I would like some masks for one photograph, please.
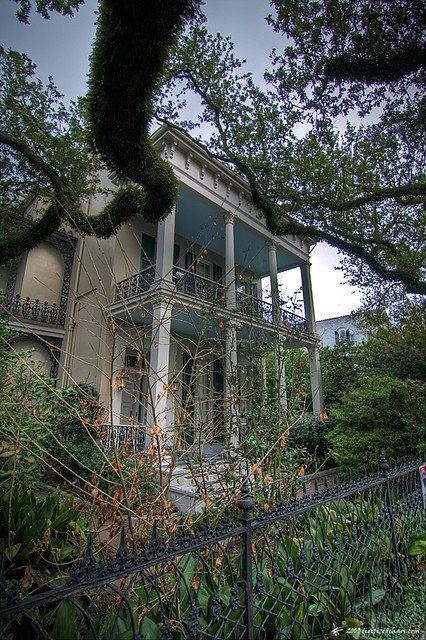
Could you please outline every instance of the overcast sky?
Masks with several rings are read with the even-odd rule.
[[[0,0],[0,41],[4,47],[26,52],[38,67],[38,77],[45,81],[50,74],[67,99],[73,99],[85,93],[87,88],[86,82],[89,65],[88,61],[95,32],[95,27],[97,0],[87,0],[74,19],[54,15],[47,21],[32,13],[30,26],[20,24],[15,17],[17,5],[9,0]],[[207,0],[204,10],[208,18],[208,27],[211,31],[231,36],[237,56],[247,60],[247,70],[252,71],[259,80],[268,61],[268,55],[271,49],[279,46],[280,38],[267,24],[264,18],[270,11],[268,0]],[[312,276],[316,317],[321,319],[348,314],[359,305],[359,294],[349,286],[341,284],[344,275],[334,269],[340,262],[335,250],[321,244],[312,251]],[[301,285],[296,274],[294,278],[286,278],[285,289],[288,295]]]

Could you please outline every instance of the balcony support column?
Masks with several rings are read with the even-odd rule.
[[[323,412],[324,408],[321,373],[318,340],[316,344],[308,348],[312,395],[313,409],[313,413],[317,415]],[[304,306],[308,332],[314,334],[316,333],[316,326],[313,297],[310,269],[310,263],[306,262],[300,267],[301,271],[302,286]]]
[[[175,223],[176,207],[173,207],[166,217],[159,221],[157,225],[156,260],[156,265],[155,282],[158,283],[160,282],[172,285],[173,281],[173,261],[175,230]]]
[[[278,322],[280,318],[280,302],[279,295],[278,274],[277,261],[276,248],[276,244],[273,240],[269,240],[267,244],[268,246],[269,267],[270,277],[270,283],[273,318],[274,322]]]
[[[288,403],[286,384],[285,355],[285,348],[277,335],[275,342],[275,346],[274,350],[275,360],[276,387],[278,399],[278,409],[280,416],[287,413]]]
[[[238,444],[238,416],[239,382],[237,358],[237,324],[229,320],[226,324],[225,331],[225,432],[225,437],[227,442],[234,445]]]
[[[123,418],[121,408],[122,400],[123,396],[121,391],[117,388],[117,378],[120,371],[124,371],[125,364],[126,344],[124,337],[118,332],[115,326],[112,333],[113,343],[113,357],[112,370],[111,391],[110,423],[112,425],[118,425],[123,424]]]
[[[153,313],[149,371],[149,387],[150,391],[148,401],[149,407],[148,409],[149,423],[151,427],[158,426],[160,433],[167,433],[171,431],[173,427],[172,421],[173,417],[173,412],[169,398],[169,371],[171,328],[172,303],[164,301],[160,301],[153,304]]]
[[[235,309],[236,305],[235,269],[234,229],[234,223],[235,215],[230,212],[224,213],[225,225],[225,267],[224,282],[226,290],[226,306],[230,309]]]

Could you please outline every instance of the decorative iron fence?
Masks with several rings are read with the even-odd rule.
[[[105,560],[94,554],[90,536],[84,559],[74,564],[62,585],[29,593],[0,579],[0,636],[7,639],[48,638],[162,640],[182,639],[194,640],[207,638],[241,640],[279,639],[300,640],[344,636],[344,628],[356,624],[375,630],[386,624],[387,617],[403,600],[403,585],[414,566],[407,552],[412,537],[421,532],[425,522],[417,462],[407,463],[391,469],[383,458],[379,466],[380,473],[335,486],[320,494],[291,499],[257,511],[254,506],[248,482],[243,483],[238,505],[243,514],[238,523],[226,514],[215,527],[211,527],[206,514],[200,526],[191,531],[181,526],[177,534],[167,542],[158,537],[155,524],[150,542],[140,550],[128,548],[124,528],[115,557]]]
[[[0,304],[0,313],[5,312],[16,318],[63,327],[65,323],[65,310],[60,308],[56,303],[51,304],[47,301],[42,302],[38,299],[32,300],[28,297],[23,298],[18,293],[5,298]]]

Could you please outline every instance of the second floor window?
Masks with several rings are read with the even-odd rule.
[[[143,233],[142,238],[140,269],[142,271],[147,268],[155,264],[156,240],[153,236]]]
[[[349,342],[353,342],[354,340],[353,334],[351,333],[349,329],[345,328],[341,328],[336,331],[335,332],[335,342],[336,346],[339,342],[344,341]]]

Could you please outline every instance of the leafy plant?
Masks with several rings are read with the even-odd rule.
[[[34,582],[39,586],[43,586],[48,577],[60,578],[62,564],[78,556],[81,545],[85,538],[87,528],[85,521],[81,519],[79,510],[74,503],[72,495],[63,500],[59,488],[42,499],[38,499],[33,491],[27,490],[16,483],[11,490],[3,494],[0,499],[0,552],[5,555],[5,579],[20,579],[24,588],[30,588]]]
[[[330,423],[328,420],[324,422],[319,417],[309,414],[305,414],[291,429],[287,441],[288,446],[305,450],[310,456],[314,455],[321,460],[325,458],[329,449],[329,444],[326,438],[326,434],[330,428]]]
[[[46,439],[45,446],[56,462],[51,466],[56,467],[59,475],[72,479],[80,478],[90,480],[95,470],[99,473],[103,465],[103,458],[102,451],[99,447],[99,435],[97,427],[102,422],[102,408],[99,403],[97,391],[86,383],[57,390],[48,399],[44,413],[44,421],[50,429],[49,435]]]
[[[32,350],[18,351],[11,347],[14,334],[8,327],[4,319],[0,318],[0,378],[2,382],[0,389],[0,486],[8,487],[11,481],[23,482],[29,487],[36,485],[44,472],[39,460],[43,458],[43,446],[47,436],[41,417],[40,407],[44,406],[52,389],[52,382],[48,377],[38,370],[37,365],[31,360]]]
[[[424,421],[425,417],[423,385],[410,380],[404,381],[384,376],[375,376],[361,380],[359,388],[353,388],[342,398],[340,407],[334,409],[335,425],[326,437],[332,446],[335,457],[339,464],[353,467],[378,463],[380,451],[384,450],[387,458],[392,459],[417,453],[424,445]]]

